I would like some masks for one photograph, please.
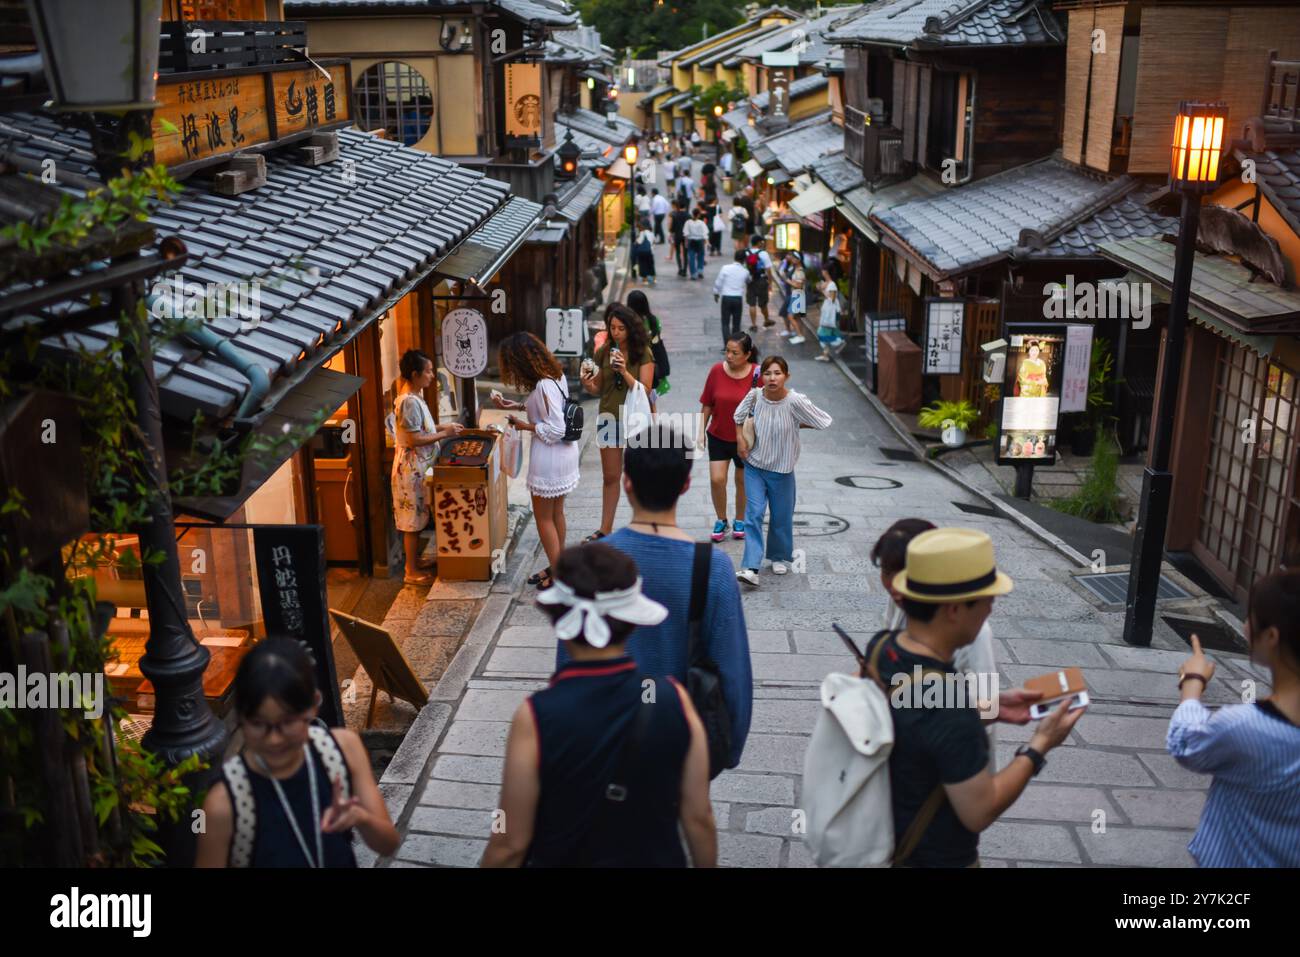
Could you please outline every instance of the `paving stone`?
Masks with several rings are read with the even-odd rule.
[[[782,839],[775,837],[721,831],[718,835],[718,862],[721,867],[775,868],[779,866],[782,844]]]
[[[526,691],[506,690],[470,689],[466,693],[456,713],[457,720],[484,721],[504,721],[509,722],[522,702],[529,696]]]
[[[427,602],[417,615],[411,633],[420,635],[461,636],[468,630],[474,619],[480,603],[472,600],[442,600]]]
[[[1166,651],[1153,648],[1136,647],[1125,644],[1105,648],[1105,655],[1115,662],[1116,667],[1123,669],[1158,672],[1169,675],[1176,675],[1180,667],[1190,655],[1190,650],[1186,652]],[[1210,656],[1215,658],[1215,653],[1211,650]]]
[[[829,655],[842,657],[848,654],[841,638],[832,631],[822,632],[794,631],[793,636],[797,652],[802,655]],[[877,630],[864,631],[845,629],[858,647],[862,649]]]
[[[803,840],[795,839],[789,842],[786,867],[793,868],[817,868],[816,863],[811,852]]]
[[[781,700],[766,699],[754,701],[751,724],[751,732],[780,732],[811,733],[822,710],[820,700]]]
[[[438,756],[432,768],[431,777],[447,780],[497,785],[502,781],[504,762],[504,758],[450,754],[443,754]]]
[[[801,655],[751,654],[753,675],[756,680],[809,682],[820,684],[830,672],[856,673],[856,666],[852,657],[845,651],[840,656],[824,655]]]
[[[981,868],[1007,868],[1010,866],[1009,862],[1004,860],[988,859],[981,857],[979,862]]]
[[[785,807],[778,807],[752,811],[745,815],[745,831],[751,833],[762,833],[784,838],[796,837],[795,827],[796,823],[803,824],[806,816],[802,810]]]
[[[1181,696],[1173,676],[1162,678],[1149,672],[1094,669],[1085,674],[1090,694],[1098,699],[1138,702],[1169,702],[1171,712]],[[1239,699],[1216,676],[1205,696],[1207,703],[1238,703]],[[1001,669],[1008,679],[1017,685],[1042,673],[1041,667],[1021,665],[1005,665]]]
[[[541,648],[498,647],[491,652],[486,664],[485,671],[490,673],[533,674],[550,676],[555,670],[555,653],[553,649]]]
[[[1095,647],[1079,643],[1069,643],[1040,639],[1007,638],[1005,642],[1014,656],[1015,661],[1021,664],[1051,667],[1110,668],[1110,664]]]
[[[711,783],[711,795],[714,800],[769,805],[775,804],[792,805],[794,801],[794,784],[790,778],[767,774],[747,774],[736,771],[725,771]]]
[[[747,636],[751,653],[787,653],[791,651],[789,639],[786,631],[782,630],[771,631],[749,630]]]
[[[404,586],[398,593],[385,616],[386,620],[395,619],[415,619],[424,607],[426,595],[430,588],[426,586]]]
[[[419,800],[421,805],[473,809],[494,809],[499,806],[500,785],[488,785],[431,779],[427,781]]]
[[[1040,860],[1070,863],[1078,863],[1081,858],[1066,826],[1032,824],[1017,822],[995,822],[980,835],[980,854],[996,858],[1008,858],[1016,860]]]
[[[1075,727],[1074,733],[1089,744],[1116,747],[1141,748],[1159,751],[1164,749],[1169,723],[1168,719],[1099,714],[1088,711]]]
[[[426,600],[471,599],[482,599],[487,597],[490,592],[493,583],[489,581],[456,581],[437,579],[427,593]]]
[[[414,812],[408,825],[408,831],[432,834],[446,834],[484,838],[491,834],[491,830],[496,810],[464,810],[428,807],[418,807]]]
[[[730,825],[730,814],[731,804],[724,802],[712,801],[711,804],[715,821],[715,826],[720,832],[728,829]]]
[[[1153,754],[1143,753],[1138,755],[1139,760],[1155,775],[1161,785],[1172,788],[1203,790],[1209,789],[1212,776],[1191,771],[1178,764],[1175,758],[1167,754]]]
[[[1186,848],[1193,835],[1192,831],[1117,826],[1107,828],[1104,834],[1093,833],[1090,827],[1076,827],[1075,831],[1090,861],[1108,866],[1157,867],[1191,867],[1196,864]]]
[[[1148,789],[1116,789],[1111,792],[1113,797],[1122,810],[1129,823],[1136,826],[1148,826],[1186,828],[1194,829],[1198,826],[1206,798],[1206,792],[1191,790]]]
[[[504,756],[509,727],[508,722],[467,720],[458,719],[451,724],[444,739],[439,748],[440,752],[496,756]]]
[[[557,641],[553,628],[549,626],[511,626],[504,629],[499,636],[497,644],[503,647],[532,647],[554,649]]]
[[[1026,615],[1011,615],[1003,608],[1001,597],[995,604],[992,620],[997,619],[992,630],[1001,637],[1004,633],[1032,638],[1060,641],[1106,643],[1121,643],[1123,638],[1112,633],[1103,625],[1094,621],[1072,621],[1045,619]]]
[[[1080,747],[1055,749],[1047,757],[1047,764],[1036,780],[1046,783],[1083,784],[1105,786],[1152,786],[1156,782],[1134,755],[1097,751]],[[998,746],[999,768],[1005,767],[1014,756],[1015,745],[1007,743]]]
[[[1115,807],[1101,789],[1086,787],[1072,787],[1039,783],[1035,778],[1013,805],[1003,813],[1002,818],[1068,822],[1073,823],[1091,823],[1095,811],[1099,809],[1105,812],[1107,819],[1112,821],[1117,818]]]
[[[406,838],[398,852],[398,860],[443,866],[473,868],[477,867],[486,848],[487,841],[450,837],[419,835],[413,835]]]
[[[749,734],[738,770],[745,772],[779,772],[802,775],[804,754],[809,740],[808,736],[773,735],[769,734]]]

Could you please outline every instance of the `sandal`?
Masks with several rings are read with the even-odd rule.
[[[592,543],[606,537],[606,533],[599,530],[597,530],[583,539],[583,543]]]
[[[544,570],[535,573],[527,579],[527,584],[532,585],[536,585],[545,578],[549,577],[551,573],[551,567],[547,566]]]
[[[539,592],[549,589],[554,583],[549,567],[537,576],[537,581],[529,580],[530,584],[535,584]]]
[[[431,585],[434,581],[434,576],[430,575],[419,575],[413,576],[409,575],[404,577],[404,585],[409,586],[420,586]]]

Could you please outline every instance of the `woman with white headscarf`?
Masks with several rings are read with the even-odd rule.
[[[641,674],[625,645],[636,626],[659,624],[668,610],[643,595],[636,563],[625,553],[600,543],[565,549],[555,566],[555,584],[537,597],[571,659],[553,677],[549,687],[530,696],[515,712],[508,737],[501,794],[482,867],[685,867],[711,867],[716,865],[717,839],[710,801],[708,746],[703,727],[685,689],[672,677]]]

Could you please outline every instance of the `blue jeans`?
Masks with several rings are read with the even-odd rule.
[[[688,273],[691,277],[702,276],[705,268],[705,240],[689,240],[687,246]]]
[[[771,517],[765,556],[772,561],[793,562],[793,516],[796,494],[795,473],[781,473],[765,470],[746,462],[744,477],[747,504],[745,518],[745,544],[741,567],[759,569],[764,556],[763,523],[764,514],[770,507]]]

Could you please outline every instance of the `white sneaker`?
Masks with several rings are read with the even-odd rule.
[[[827,355],[823,354],[814,357],[815,361],[824,362],[829,362],[831,358]]]
[[[772,572],[777,575],[786,575],[789,571],[789,567],[785,562],[774,561],[772,565]]]
[[[789,344],[794,345],[802,344],[806,341],[805,337],[801,335],[789,337]]]
[[[790,336],[791,334],[789,330],[782,330],[779,332],[779,336],[785,338]]]
[[[737,579],[748,585],[756,587],[760,584],[757,570],[748,568],[743,568],[736,572]]]

